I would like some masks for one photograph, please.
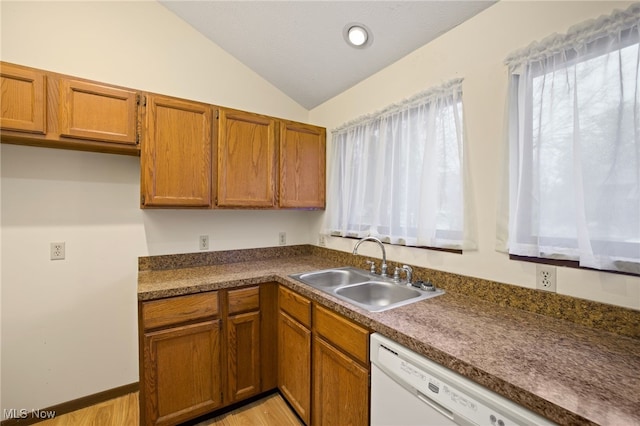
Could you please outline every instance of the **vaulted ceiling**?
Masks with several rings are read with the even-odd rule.
[[[479,0],[463,1],[449,0],[429,1],[210,1],[159,0],[162,4],[208,38],[307,109],[311,109],[358,83],[480,12],[496,2]],[[353,23],[364,24],[371,32],[371,41],[366,48],[354,48],[346,43],[343,33]]]

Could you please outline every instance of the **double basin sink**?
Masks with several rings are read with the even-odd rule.
[[[443,294],[443,290],[435,289],[425,290],[402,283],[396,283],[392,279],[373,274],[361,269],[350,267],[343,267],[290,275],[290,277],[295,279],[340,299],[372,312],[378,312],[417,302]]]

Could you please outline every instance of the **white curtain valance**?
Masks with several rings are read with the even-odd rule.
[[[505,60],[506,65],[513,69],[530,62],[544,59],[571,49],[578,50],[589,43],[605,36],[618,37],[620,32],[640,24],[640,3],[635,3],[625,10],[615,10],[612,14],[603,16],[572,26],[566,34],[553,34],[540,41],[536,41],[524,48],[511,53]]]
[[[421,92],[406,99],[388,106],[381,110],[361,116],[342,125],[332,130],[332,134],[334,134],[346,131],[356,126],[364,125],[373,120],[377,120],[381,118],[421,104],[427,104],[434,100],[460,93],[461,94],[463,78],[458,79],[453,79],[439,86],[428,89]]]

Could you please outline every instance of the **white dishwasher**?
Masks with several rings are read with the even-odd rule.
[[[371,337],[370,354],[372,371],[371,376],[371,426],[414,426],[477,425],[498,426],[521,425],[550,425],[554,424],[529,410],[414,352],[375,332]]]

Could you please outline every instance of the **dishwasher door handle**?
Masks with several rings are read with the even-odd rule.
[[[428,405],[437,411],[451,420],[454,421],[454,416],[452,412],[441,405],[434,401],[426,395],[418,390],[417,391],[417,396],[420,400]]]

